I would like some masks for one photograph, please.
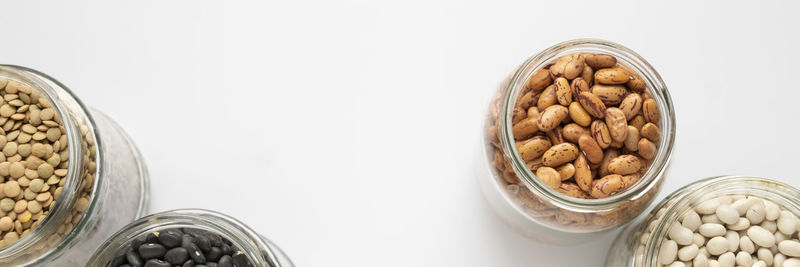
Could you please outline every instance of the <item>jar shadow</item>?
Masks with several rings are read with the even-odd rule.
[[[538,241],[524,235],[515,229],[498,214],[496,210],[491,207],[485,195],[476,183],[472,191],[476,192],[474,201],[481,202],[478,206],[475,220],[479,221],[475,224],[483,226],[475,232],[480,236],[475,239],[485,242],[483,246],[490,246],[494,256],[506,259],[504,267],[513,264],[519,266],[530,266],[532,262],[541,265],[547,263],[558,264],[562,266],[576,266],[603,262],[607,253],[607,249],[617,234],[619,230],[614,230],[601,233],[591,240],[575,245],[560,245]],[[475,177],[480,176],[482,171],[479,166],[472,172]],[[575,253],[580,250],[580,254]]]

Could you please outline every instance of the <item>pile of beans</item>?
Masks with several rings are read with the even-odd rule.
[[[646,83],[635,73],[620,66],[614,56],[602,54],[589,54],[577,53],[564,56],[548,67],[537,71],[531,76],[516,102],[513,115],[513,133],[520,156],[541,181],[549,187],[569,196],[588,199],[609,197],[629,188],[640,179],[654,159],[660,134],[659,123],[660,115],[657,103],[646,90]]]
[[[189,228],[173,228],[162,231],[153,232],[132,241],[111,260],[106,266],[111,267],[169,267],[173,266],[190,267],[249,267],[253,266],[245,254],[240,250],[229,240],[219,235],[204,230]]]
[[[751,266],[760,267],[773,266],[796,267],[800,266],[800,242],[798,236],[800,221],[794,213],[771,201],[751,196],[735,195],[714,198],[700,203],[687,211],[670,225],[666,239],[662,242],[657,255],[659,264],[672,267],[692,266],[697,267],[718,267]],[[644,248],[656,224],[660,223],[667,207],[660,210],[642,234],[634,266],[643,266],[642,259]]]
[[[23,83],[5,78],[0,78],[0,127],[0,183],[0,244],[0,248],[10,245],[27,234],[47,216],[61,193],[66,179],[69,153],[67,147],[67,139],[62,122],[51,102],[37,89]],[[88,189],[78,201],[72,215],[77,221],[79,213],[84,211],[88,204]],[[72,219],[68,219],[67,224],[59,234],[67,233],[73,224]],[[93,162],[93,157],[86,162]],[[85,188],[92,188],[89,183]]]

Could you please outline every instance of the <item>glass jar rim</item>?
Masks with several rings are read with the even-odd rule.
[[[734,185],[739,184],[746,185],[748,196],[763,198],[786,200],[778,206],[790,205],[796,216],[800,209],[800,201],[795,197],[800,194],[800,190],[782,182],[773,179],[749,175],[720,175],[698,180],[682,187],[665,197],[661,202],[657,204],[652,212],[659,212],[656,210],[669,203],[674,202],[664,212],[660,220],[656,225],[645,245],[644,258],[644,266],[659,266],[653,264],[657,259],[656,254],[668,232],[668,224],[672,223],[690,208],[690,204],[718,197],[729,191],[739,191]],[[648,227],[649,220],[645,219],[643,224],[636,228]],[[702,189],[718,189],[713,192],[720,194],[710,194]],[[688,195],[680,195],[686,191]]]
[[[242,222],[228,215],[205,209],[177,209],[152,214],[138,219],[119,230],[110,237],[101,245],[90,259],[86,266],[105,266],[107,262],[99,262],[123,248],[129,241],[146,233],[171,228],[193,228],[207,230],[223,236],[243,250],[254,266],[264,266],[281,267],[283,262],[280,260],[289,261],[279,256],[284,253],[276,246]],[[255,250],[262,255],[252,255]]]
[[[528,58],[515,72],[506,90],[508,92],[503,100],[503,107],[500,111],[501,133],[500,143],[505,150],[510,152],[510,164],[514,170],[520,177],[522,182],[532,191],[540,193],[552,200],[554,204],[562,208],[580,211],[592,211],[609,209],[628,200],[638,198],[649,191],[652,187],[656,186],[665,173],[670,161],[674,145],[675,131],[675,114],[670,95],[661,77],[649,63],[637,53],[626,47],[612,42],[599,39],[584,38],[565,41],[552,46]],[[619,194],[600,199],[582,199],[564,195],[544,184],[535,175],[525,164],[516,147],[512,129],[513,113],[514,105],[519,94],[525,86],[530,76],[536,71],[550,64],[551,60],[564,54],[578,52],[573,50],[591,51],[613,53],[617,58],[619,62],[629,64],[646,83],[648,90],[655,100],[660,110],[660,119],[663,123],[661,128],[662,134],[653,164],[635,185]]]
[[[66,216],[72,204],[77,196],[71,192],[77,192],[80,185],[80,170],[82,170],[84,149],[81,145],[81,130],[70,118],[72,117],[62,102],[56,101],[57,97],[68,97],[72,101],[82,110],[86,120],[86,126],[91,133],[97,148],[102,147],[101,141],[95,127],[95,122],[92,116],[86,112],[87,108],[79,98],[67,87],[54,78],[36,70],[16,65],[0,64],[0,72],[11,78],[35,87],[50,101],[56,113],[61,120],[67,137],[67,144],[69,156],[68,171],[62,193],[51,210],[38,226],[17,241],[0,249],[0,259],[11,257],[23,251],[47,238],[59,228],[58,220],[54,219]],[[89,204],[83,214],[91,214],[93,210],[97,209],[96,192],[105,185],[102,179],[96,179],[101,176],[103,158],[102,153],[98,149],[95,161],[96,162],[95,181],[90,195]],[[82,229],[90,226],[84,215],[67,235],[52,249],[68,246],[78,237],[77,233]],[[34,258],[30,262],[36,262],[48,257],[49,253],[44,253],[39,257]]]

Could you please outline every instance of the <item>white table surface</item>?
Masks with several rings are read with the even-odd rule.
[[[621,43],[640,53],[659,71],[670,89],[677,111],[677,140],[672,167],[661,196],[698,178],[722,174],[754,174],[777,178],[799,187],[797,172],[800,58],[798,3],[778,4],[769,1],[747,6],[733,1],[687,2],[680,7],[638,2],[576,1],[459,2],[401,1],[394,3],[352,0],[348,1],[219,2],[177,1],[12,2],[2,4],[0,62],[28,66],[50,74],[69,86],[88,104],[111,115],[129,132],[144,154],[152,176],[151,211],[197,207],[218,210],[240,218],[284,248],[298,266],[555,266],[598,266],[616,232],[587,244],[566,248],[534,243],[510,231],[491,211],[478,191],[473,169],[480,124],[491,91],[508,72],[528,56],[558,42],[579,37],[597,37]]]

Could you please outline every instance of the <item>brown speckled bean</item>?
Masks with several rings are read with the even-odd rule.
[[[563,120],[567,118],[568,114],[568,110],[566,107],[559,105],[554,105],[545,109],[541,114],[537,122],[538,130],[545,132],[555,129]]]
[[[597,118],[603,118],[605,111],[606,107],[602,100],[595,95],[589,92],[584,92],[579,94],[577,98],[579,102],[586,112],[593,116]]]
[[[600,69],[595,72],[594,79],[595,83],[608,84],[624,84],[630,80],[630,76],[626,70],[622,68],[616,67],[611,68],[606,68]]]
[[[614,105],[619,104],[628,93],[626,88],[622,85],[610,85],[596,84],[591,87],[591,93],[598,97],[606,106]]]
[[[570,162],[574,160],[578,157],[579,153],[578,148],[574,145],[570,143],[564,143],[555,145],[548,149],[542,156],[543,164],[549,167],[555,167]]]
[[[585,61],[586,65],[596,69],[613,67],[616,65],[617,61],[615,57],[611,55],[601,54],[589,54],[585,56]]]
[[[612,141],[611,135],[607,126],[604,121],[595,120],[591,125],[590,131],[592,136],[601,148],[605,149],[609,147]]]
[[[596,198],[603,198],[608,197],[620,192],[625,189],[625,184],[623,180],[621,175],[614,174],[603,177],[593,182],[590,194],[591,195]]]

